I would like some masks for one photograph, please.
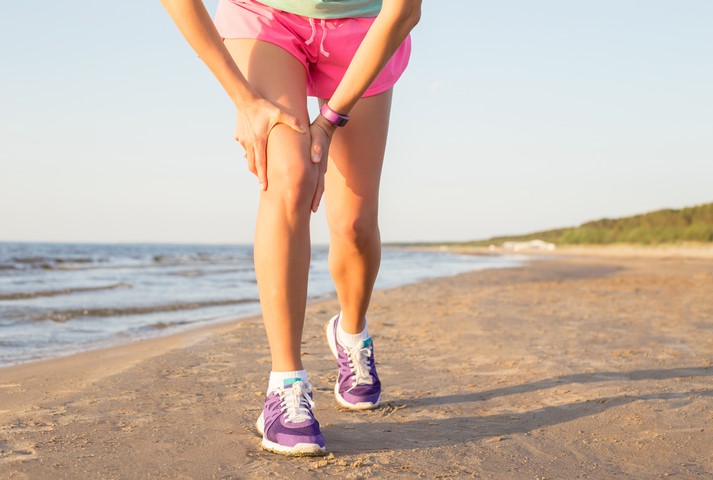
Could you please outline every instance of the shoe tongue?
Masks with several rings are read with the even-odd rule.
[[[372,344],[372,340],[371,337],[367,338],[368,339],[363,340],[362,348],[366,348],[370,346]]]
[[[286,387],[291,387],[293,384],[297,382],[301,382],[303,380],[299,377],[295,377],[293,378],[288,378],[283,380],[283,386]]]

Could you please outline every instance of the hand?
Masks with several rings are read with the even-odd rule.
[[[268,186],[267,171],[267,140],[272,129],[278,124],[282,123],[303,134],[307,133],[297,118],[285,112],[270,101],[260,97],[256,98],[237,111],[237,125],[235,133],[235,138],[245,150],[249,170],[258,177],[261,190],[266,190]]]
[[[327,167],[329,146],[334,132],[336,128],[323,117],[319,114],[310,126],[311,144],[310,153],[312,162],[318,165],[319,172],[317,185],[311,208],[313,212],[317,211],[324,191],[325,179],[325,175]]]

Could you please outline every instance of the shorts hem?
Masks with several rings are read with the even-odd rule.
[[[367,90],[362,96],[362,98],[369,97],[381,94],[386,92],[389,90],[393,89],[395,85],[395,82],[394,84],[381,86],[367,89]]]
[[[389,85],[388,84],[375,87],[371,87],[362,94],[360,98],[364,98],[378,95],[387,91],[394,88],[395,84]],[[324,92],[318,92],[308,91],[307,96],[317,98],[328,100],[334,94],[333,90],[330,95],[322,96],[324,95],[319,94]]]

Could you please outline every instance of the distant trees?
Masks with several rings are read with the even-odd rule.
[[[596,244],[631,243],[652,245],[670,243],[693,242],[713,242],[713,203],[679,209],[666,209],[634,216],[616,219],[606,218],[585,223],[578,227],[553,230],[518,236],[498,237],[487,240],[467,243],[471,245],[482,245],[499,244],[506,241],[523,241],[539,239],[561,245],[568,244]]]

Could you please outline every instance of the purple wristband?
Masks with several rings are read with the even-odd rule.
[[[326,102],[325,102],[321,108],[320,113],[329,123],[336,127],[341,127],[345,125],[349,121],[350,117],[347,115],[343,115],[336,112],[330,108]]]

